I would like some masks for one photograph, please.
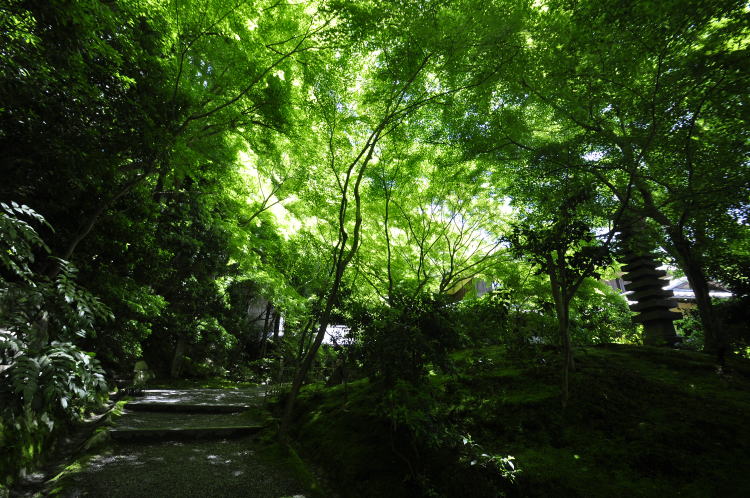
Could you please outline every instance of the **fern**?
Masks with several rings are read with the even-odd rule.
[[[107,399],[107,387],[101,367],[93,357],[74,344],[76,339],[94,334],[96,321],[112,317],[111,312],[102,302],[77,284],[75,266],[63,260],[57,260],[61,270],[53,281],[31,271],[35,251],[50,252],[30,223],[46,224],[43,218],[28,207],[13,203],[0,203],[0,267],[6,269],[0,275],[10,274],[11,280],[0,279],[0,431],[0,482],[5,482],[23,467],[33,463],[57,427],[79,420]]]

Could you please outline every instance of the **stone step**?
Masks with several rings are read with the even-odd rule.
[[[167,403],[155,401],[132,401],[125,405],[127,409],[135,411],[144,411],[173,413],[177,412],[184,413],[233,413],[245,411],[251,408],[251,405],[241,404],[206,404],[184,403]]]
[[[195,413],[187,414],[180,412],[134,411],[126,409],[122,416],[116,419],[116,429],[158,428],[189,428],[212,427],[228,427],[263,424],[261,418],[264,414],[254,411],[230,413]]]
[[[110,436],[115,440],[120,441],[148,441],[171,440],[186,440],[219,438],[238,437],[253,434],[262,429],[262,425],[259,424],[255,425],[243,425],[224,427],[201,427],[179,428],[116,428],[109,431]]]
[[[154,402],[196,404],[256,404],[262,402],[264,391],[260,388],[208,389],[210,388],[190,389],[156,389],[150,388],[142,390],[142,394],[141,401]]]

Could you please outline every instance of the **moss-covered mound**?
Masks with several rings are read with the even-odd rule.
[[[729,373],[718,374],[711,357],[693,352],[629,346],[608,346],[579,350],[576,354],[576,370],[571,379],[571,400],[563,412],[559,397],[559,368],[554,350],[536,355],[531,359],[510,358],[500,347],[465,350],[454,355],[455,371],[448,375],[436,376],[419,388],[386,390],[365,380],[333,388],[312,387],[301,396],[294,433],[303,457],[321,467],[341,496],[382,497],[417,496],[551,496],[614,497],[655,496],[750,496],[750,361],[731,361]],[[505,462],[505,477],[489,471],[491,457],[513,455],[516,472]]]

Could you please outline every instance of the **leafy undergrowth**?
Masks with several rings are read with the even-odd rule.
[[[389,403],[379,388],[365,380],[331,388],[310,386],[300,399],[294,434],[302,457],[323,469],[333,487],[343,496],[379,497],[422,496],[608,496],[612,497],[659,496],[749,496],[750,481],[750,361],[730,361],[730,374],[718,375],[711,357],[699,353],[642,347],[613,345],[576,351],[577,369],[571,380],[571,401],[564,413],[560,404],[558,365],[553,351],[530,360],[510,359],[500,347],[461,351],[454,355],[455,372],[431,378],[432,383],[406,403],[408,414],[382,410]],[[476,460],[462,461],[459,449],[446,443],[451,435],[462,435],[463,441],[489,455],[512,455],[517,473],[501,482],[488,474]],[[437,409],[419,410],[426,391]],[[408,431],[408,427],[434,430]]]

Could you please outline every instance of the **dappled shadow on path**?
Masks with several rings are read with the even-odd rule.
[[[233,427],[252,424],[261,424],[258,419],[243,412],[227,413],[186,414],[177,412],[164,413],[160,412],[131,411],[127,410],[117,421],[117,429],[137,429],[163,427],[174,429],[184,429],[214,427]]]
[[[62,497],[92,496],[123,497],[209,496],[214,497],[246,496],[277,498],[284,496],[302,496],[302,486],[285,470],[264,462],[258,455],[256,444],[250,437],[231,440],[189,442],[165,442],[158,444],[116,444],[104,451],[91,457],[81,468],[70,472],[63,477],[56,487]]]
[[[304,488],[287,467],[280,463],[253,437],[226,438],[227,428],[236,435],[238,429],[260,429],[262,409],[248,408],[262,404],[262,389],[244,388],[240,389],[159,389],[145,390],[143,396],[127,404],[124,415],[117,419],[110,435],[117,441],[81,460],[80,464],[71,465],[64,474],[47,489],[47,494],[66,497],[90,496],[95,497],[224,497],[247,496],[264,498],[301,497]],[[142,406],[137,412],[133,406]],[[142,411],[145,404],[149,411]]]

